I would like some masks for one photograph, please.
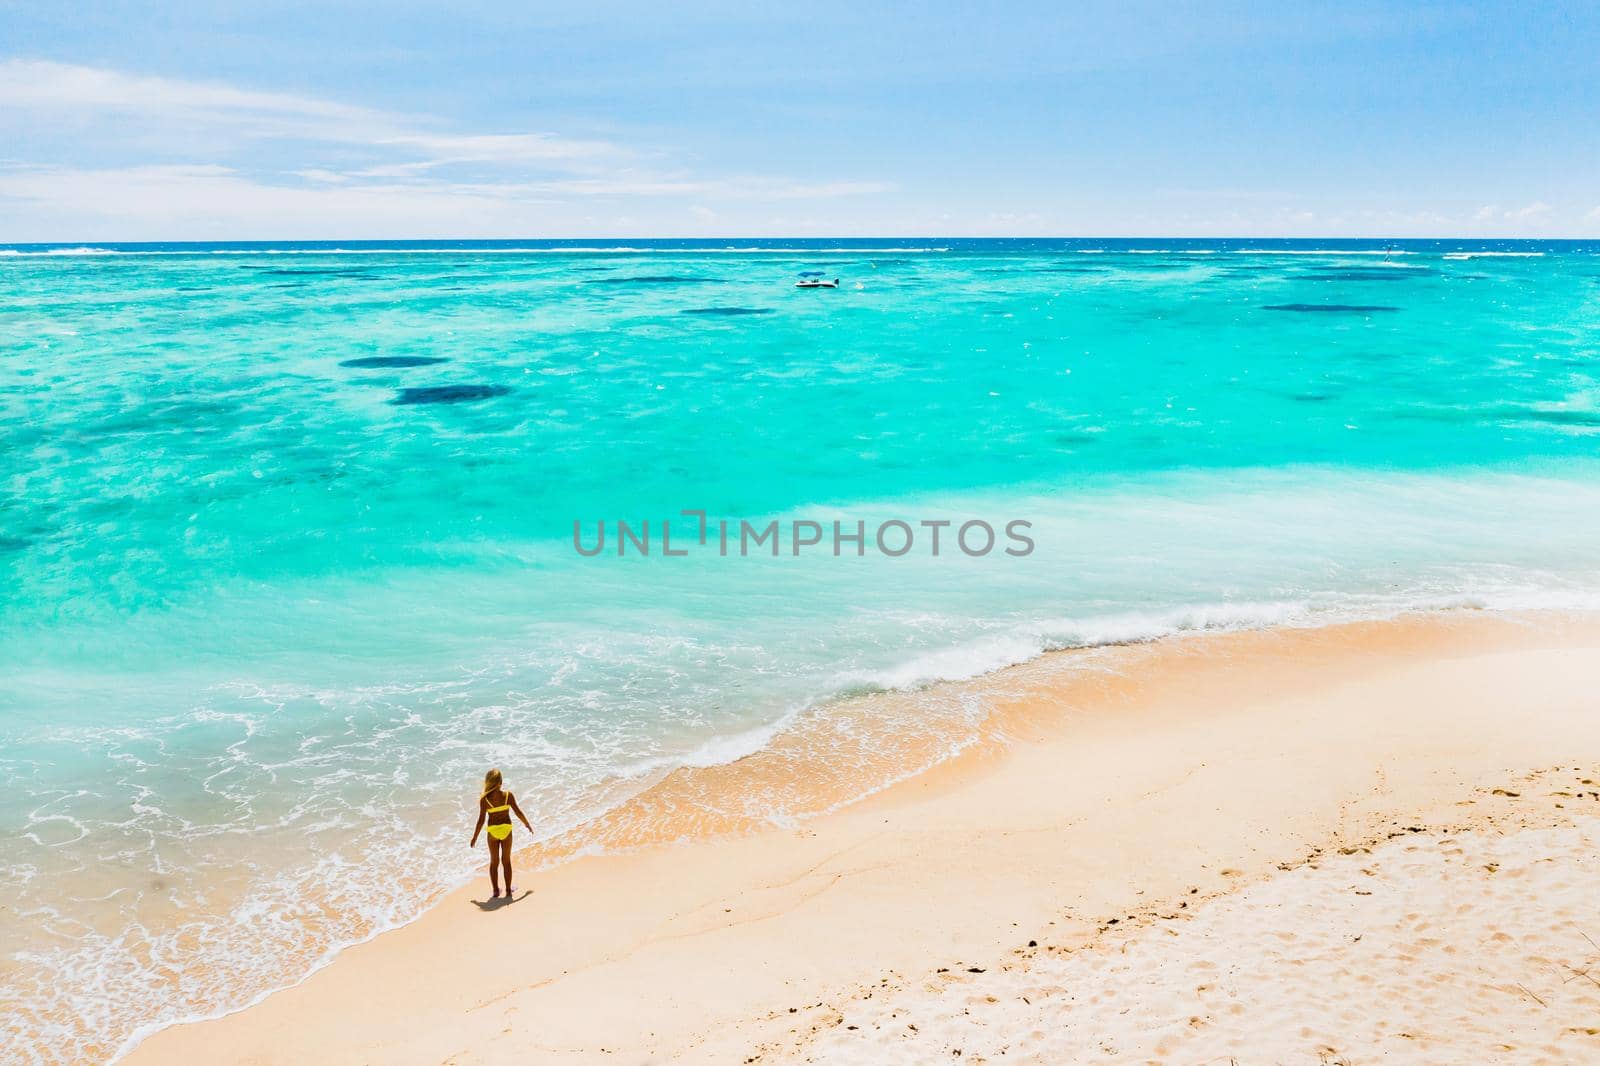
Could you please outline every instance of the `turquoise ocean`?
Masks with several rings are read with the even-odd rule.
[[[543,836],[576,828],[681,768],[729,763],[881,690],[905,692],[875,736],[937,735],[920,750],[953,751],[963,740],[945,713],[920,715],[917,695],[1055,650],[1217,629],[1314,624],[1439,608],[1593,609],[1600,595],[1600,243],[931,239],[18,246],[0,249],[0,1015],[4,1062],[108,1061],[164,1024],[226,1012],[303,978],[340,948],[402,923],[477,872],[484,853],[466,849],[478,781],[499,765]],[[688,509],[735,522],[867,522],[869,551],[770,553],[661,555],[660,521],[691,542]],[[885,521],[1028,522],[1031,554],[879,553],[869,532]],[[572,536],[620,520],[653,527],[652,553],[581,555]],[[765,794],[718,798],[780,825],[802,813]],[[797,276],[839,277],[838,289],[797,290]]]

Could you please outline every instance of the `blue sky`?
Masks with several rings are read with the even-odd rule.
[[[873,235],[1596,236],[1600,226],[1600,5],[1573,3],[934,3],[771,4],[323,3],[57,4],[0,2],[0,241],[427,237]]]

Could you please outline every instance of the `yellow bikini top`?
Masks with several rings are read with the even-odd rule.
[[[511,794],[505,790],[504,795],[508,802],[500,806],[490,807],[486,808],[486,813],[498,813],[511,810],[509,801]]]

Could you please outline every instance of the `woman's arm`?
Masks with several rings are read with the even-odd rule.
[[[486,808],[484,799],[480,798],[478,818],[472,835],[471,842],[469,846],[474,847],[486,820]]]
[[[532,830],[531,825],[517,804],[514,794],[508,792],[507,795],[508,802],[514,812],[531,834]]]

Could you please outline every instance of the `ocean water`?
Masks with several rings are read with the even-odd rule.
[[[303,977],[338,949],[408,919],[480,866],[465,845],[483,769],[500,765],[541,833],[584,845],[586,828],[686,767],[721,767],[751,753],[789,752],[834,782],[833,800],[881,782],[878,744],[926,763],[959,746],[982,704],[941,705],[934,682],[975,677],[1050,650],[1219,628],[1302,625],[1436,607],[1593,608],[1600,592],[1600,245],[1556,242],[875,241],[83,246],[0,248],[0,951],[0,1030],[18,1034],[6,1062],[108,1061],[163,1024],[228,1011]],[[778,824],[816,809],[816,797],[767,788],[704,802]],[[719,554],[716,521],[781,522],[781,553]],[[1001,532],[995,550],[976,557],[951,546],[958,526],[981,520]],[[651,553],[616,554],[618,520],[652,528]],[[879,551],[872,532],[903,520],[916,541],[903,557]],[[866,554],[832,553],[832,522],[867,528]],[[1010,521],[1026,521],[1031,553],[1005,554]],[[836,291],[793,288],[802,270],[842,279]],[[825,538],[793,554],[795,524],[810,521]],[[713,532],[702,546],[684,510],[707,512]],[[938,557],[921,522],[951,521]],[[685,556],[661,554],[661,521]]]

